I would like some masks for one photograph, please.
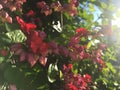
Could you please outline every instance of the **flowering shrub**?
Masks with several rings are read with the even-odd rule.
[[[1,20],[0,23],[5,23],[0,26],[6,29],[0,31],[1,37],[0,41],[2,42],[0,49],[1,60],[0,63],[0,71],[4,73],[0,75],[3,78],[0,78],[1,81],[0,84],[3,84],[3,86],[10,90],[89,90],[94,89],[100,86],[97,82],[100,83],[97,80],[102,73],[103,69],[107,67],[105,60],[104,52],[107,50],[107,45],[100,39],[107,34],[102,31],[93,31],[88,28],[80,26],[74,22],[72,23],[80,12],[79,13],[80,4],[78,0],[73,0],[59,1],[53,0],[49,1],[45,0],[2,0],[0,3],[0,16]]]

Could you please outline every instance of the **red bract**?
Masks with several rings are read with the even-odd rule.
[[[41,39],[38,35],[38,32],[34,31],[35,32],[30,33],[30,35],[27,41],[28,41],[28,43],[33,53],[37,53],[38,51],[38,49],[42,43],[42,37]]]
[[[59,50],[60,54],[66,57],[68,56],[69,52],[67,48],[63,46],[59,46]]]
[[[49,52],[55,54],[59,54],[59,50],[58,45],[54,42],[56,41],[52,41],[50,42],[49,43]]]
[[[47,16],[51,14],[52,12],[52,11],[48,5],[46,5],[41,9],[41,13],[43,13]]]
[[[65,86],[65,90],[79,90],[76,88],[77,87],[72,84],[69,84]]]
[[[91,76],[87,74],[83,76],[85,77],[83,77],[79,74],[74,74],[72,71],[72,64],[68,64],[68,66],[64,65],[63,68],[63,74],[65,83],[64,90],[89,90],[89,85],[88,85],[91,81]]]
[[[46,4],[46,2],[42,1],[37,3],[37,8],[43,8]]]
[[[36,29],[37,26],[36,25],[32,23],[28,23],[24,22],[21,18],[17,16],[16,18],[18,22],[21,26],[21,28],[24,34],[26,35],[30,34],[31,31]]]
[[[35,14],[36,13],[32,10],[31,10],[26,14],[28,18],[29,17],[31,16],[32,18]]]
[[[5,56],[7,56],[8,55],[8,51],[4,49],[1,49],[0,51],[0,55]]]
[[[63,8],[60,2],[58,1],[56,2],[51,4],[51,8],[55,9],[54,10],[54,11],[58,11],[58,12],[62,10]]]
[[[45,39],[47,35],[46,34],[44,31],[38,31],[39,36],[43,39]]]
[[[73,16],[78,14],[76,6],[73,4],[65,4],[63,7],[63,12],[67,12],[70,16]]]
[[[47,58],[42,56],[39,58],[39,60],[40,64],[44,66],[45,66],[47,62]]]
[[[72,4],[76,6],[76,8],[79,4],[78,0],[70,0],[70,4]]]
[[[40,55],[46,56],[46,55],[48,52],[48,44],[42,41],[42,38],[40,37],[38,32],[36,31],[32,31],[34,32],[31,32],[27,40],[27,42],[31,49],[33,53],[38,54],[42,54]]]
[[[39,48],[39,52],[40,52],[42,56],[46,56],[48,52],[48,44],[46,43],[42,43]]]
[[[87,30],[84,28],[80,28],[76,29],[76,32],[79,33],[84,34],[82,35],[87,34]]]
[[[89,83],[90,81],[91,83],[91,76],[89,74],[85,74],[83,78],[84,78],[85,81]]]
[[[26,60],[27,58],[29,63],[30,63],[31,67],[32,67],[36,64],[37,60],[35,57],[35,55],[31,53],[28,53],[27,56]]]

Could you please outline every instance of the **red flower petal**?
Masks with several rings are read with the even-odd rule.
[[[32,16],[36,15],[34,14],[36,13],[32,10],[31,10],[27,13],[27,17]]]
[[[32,68],[35,64],[36,64],[37,60],[36,61],[34,55],[29,53],[30,54],[27,54],[28,61],[30,64]]]
[[[41,57],[40,56],[39,61],[43,66],[45,66],[47,62],[47,58],[45,57]]]

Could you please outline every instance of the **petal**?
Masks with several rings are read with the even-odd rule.
[[[27,57],[29,64],[30,62],[31,67],[32,67],[36,64],[37,60],[35,60],[34,55],[29,53],[28,55],[27,53]]]
[[[45,66],[47,62],[47,58],[46,57],[42,57],[42,55],[39,59],[40,65],[41,63],[44,67]]]

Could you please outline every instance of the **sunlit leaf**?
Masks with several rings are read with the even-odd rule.
[[[20,31],[22,30],[14,30],[16,31],[11,31],[7,33],[6,34],[11,41],[14,42],[22,42],[26,39],[25,35]]]
[[[49,82],[54,83],[52,82],[56,81],[56,76],[58,73],[58,68],[56,64],[50,64],[48,70],[48,78]]]

